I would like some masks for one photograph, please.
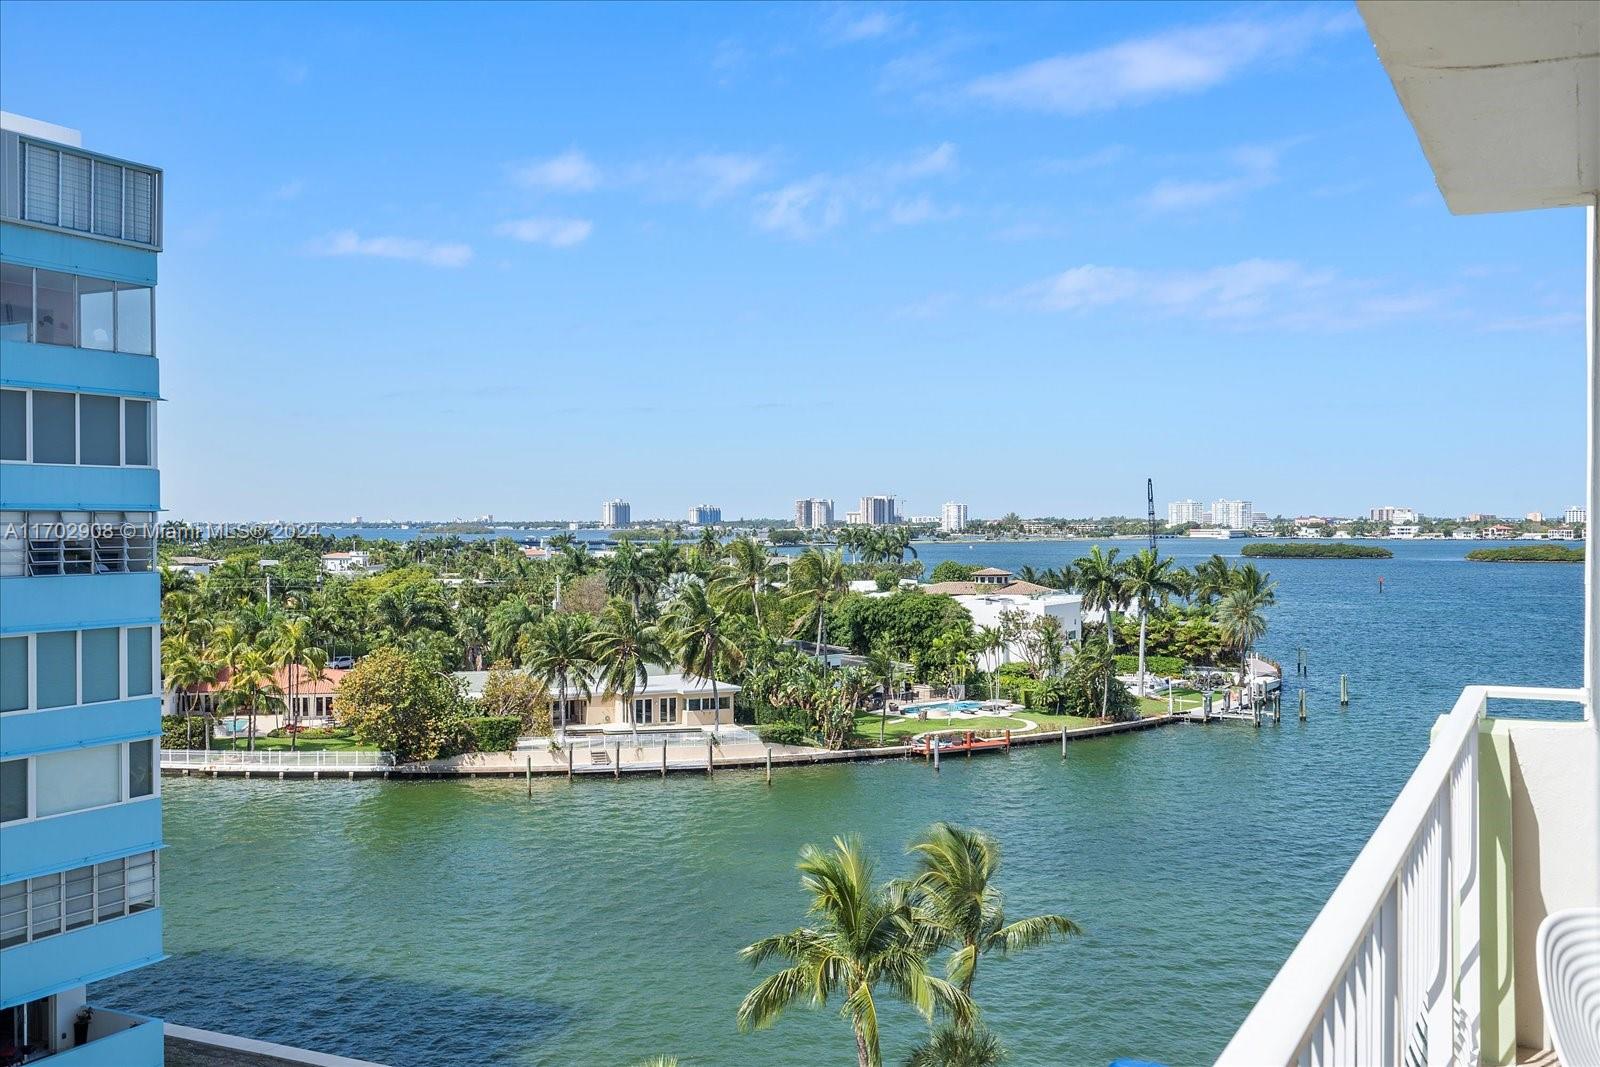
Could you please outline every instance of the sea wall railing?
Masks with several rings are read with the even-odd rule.
[[[625,753],[631,749],[688,746],[704,746],[711,735],[701,729],[673,731],[655,731],[596,733],[569,733],[555,739],[563,747],[583,751],[594,749],[610,750],[620,743]],[[755,733],[738,727],[722,726],[715,735],[720,744],[760,743],[760,736]],[[517,751],[543,750],[549,746],[551,737],[519,738]]]
[[[266,769],[297,768],[340,770],[395,766],[394,755],[386,752],[339,750],[297,751],[265,750],[249,751],[221,749],[203,750],[181,749],[161,749],[160,756],[162,770],[219,766],[235,766]]]
[[[1481,1041],[1481,956],[1478,843],[1478,728],[1489,699],[1582,702],[1582,690],[1476,686],[1464,690],[1450,713],[1439,721],[1430,747],[1361,852],[1217,1062],[1228,1067],[1300,1064],[1478,1064]]]

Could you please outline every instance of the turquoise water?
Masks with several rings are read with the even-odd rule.
[[[1396,559],[1380,561],[1268,561],[1280,592],[1263,651],[1292,666],[1298,646],[1308,648],[1311,720],[1257,730],[1244,726],[1176,727],[1074,745],[1065,763],[1048,746],[946,763],[937,777],[917,760],[780,770],[770,791],[757,773],[626,781],[536,781],[532,800],[521,782],[322,782],[164,780],[167,842],[162,868],[168,962],[96,987],[95,998],[188,1023],[404,1065],[627,1064],[668,1052],[687,1064],[813,1065],[849,1061],[854,1047],[835,1010],[795,1010],[771,1032],[738,1035],[733,1010],[755,979],[734,955],[749,940],[803,922],[793,862],[801,844],[859,830],[892,874],[906,838],[939,817],[986,827],[1002,841],[1011,911],[1065,911],[1089,931],[1081,941],[983,965],[977,997],[1019,1064],[1103,1065],[1122,1054],[1183,1066],[1208,1062],[1221,1048],[1364,841],[1423,750],[1431,723],[1469,682],[1576,685],[1580,680],[1581,575],[1578,567],[1465,564],[1462,543],[1393,543]],[[1046,567],[1083,553],[1082,543],[923,549],[923,558]],[[898,1063],[919,1031],[903,1010],[887,1012],[885,1056]],[[1163,550],[1188,558],[1233,545],[1163,542]],[[1337,709],[1338,673],[1350,675],[1352,707]]]

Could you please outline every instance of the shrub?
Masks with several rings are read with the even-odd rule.
[[[206,747],[206,733],[211,723],[210,719],[197,715],[192,717],[164,716],[161,720],[160,748],[177,750]]]
[[[394,648],[381,648],[367,655],[341,681],[339,697],[340,716],[359,741],[393,753],[398,763],[433,759],[470,744],[472,735],[463,726],[460,712],[461,696],[454,682],[430,669],[420,658]]]
[[[1170,678],[1184,677],[1188,665],[1180,657],[1146,654],[1146,671],[1150,674]],[[1116,658],[1116,669],[1119,674],[1132,674],[1138,671],[1138,654],[1119,654]]]
[[[517,721],[522,732],[538,736],[549,736],[552,731],[550,701],[546,687],[530,675],[503,665],[497,665],[489,671],[477,709],[479,718],[510,717]]]
[[[470,716],[463,720],[472,737],[472,750],[482,752],[509,752],[514,750],[518,739],[522,733],[522,722],[519,717],[507,715]]]
[[[805,746],[815,744],[808,730],[801,724],[789,722],[777,722],[759,727],[758,731],[763,741],[775,745],[790,745]]]

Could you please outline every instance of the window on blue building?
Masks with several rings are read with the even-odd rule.
[[[80,347],[101,350],[113,350],[115,341],[115,283],[105,280],[80,276],[77,280],[80,341]]]
[[[117,627],[81,631],[81,680],[82,690],[81,703],[92,703],[119,699],[121,680],[121,637]]]
[[[21,390],[0,390],[0,460],[20,461],[27,459],[27,431],[26,422],[27,394]]]
[[[27,341],[31,338],[32,310],[32,272],[30,268],[7,264],[0,264],[0,339],[8,341]]]
[[[69,346],[77,345],[75,279],[73,275],[50,271],[38,270],[35,279],[35,342]]]

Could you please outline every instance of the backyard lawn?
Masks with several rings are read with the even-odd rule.
[[[298,751],[377,751],[376,746],[360,744],[348,731],[339,731],[335,737],[300,737],[293,747]],[[257,751],[289,751],[291,744],[289,737],[273,737],[258,735],[254,744]],[[211,746],[212,750],[246,750],[248,746],[247,738],[212,739]]]
[[[926,721],[911,717],[890,716],[883,729],[887,743],[902,743],[915,735],[936,730],[1023,730],[1027,725],[1016,717],[992,716],[955,720],[930,718]],[[876,744],[878,740],[882,715],[857,715],[855,726],[855,736],[858,741]]]

